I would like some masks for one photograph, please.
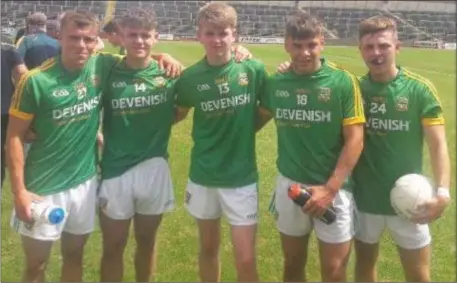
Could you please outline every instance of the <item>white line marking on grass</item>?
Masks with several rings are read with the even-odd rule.
[[[441,75],[453,77],[457,77],[455,73],[453,74],[442,72],[431,70],[424,69],[420,68],[416,68],[405,66],[407,69],[414,70],[431,73]],[[348,56],[336,55],[330,55],[330,57],[333,57],[345,60],[357,61],[358,64],[363,64],[358,62],[362,62],[358,60]]]

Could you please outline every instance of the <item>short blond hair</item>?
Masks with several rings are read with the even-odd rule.
[[[235,9],[231,6],[225,3],[217,2],[210,2],[202,7],[199,11],[196,18],[197,23],[198,27],[202,22],[219,27],[224,28],[237,28],[237,13]]]
[[[397,33],[397,26],[396,21],[388,17],[382,16],[374,16],[360,22],[359,25],[358,29],[359,35],[359,39],[368,34],[371,34],[376,33],[382,31],[392,31],[396,37]]]
[[[91,26],[96,27],[97,31],[99,28],[99,21],[96,15],[90,12],[86,11],[66,11],[64,15],[61,20],[61,30],[64,30],[65,26],[69,24],[70,23],[74,23],[77,27],[81,28]]]

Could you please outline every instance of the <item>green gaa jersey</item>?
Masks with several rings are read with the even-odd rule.
[[[157,64],[154,60],[147,68],[139,70],[130,69],[123,60],[112,71],[103,95],[103,106],[104,110],[103,129],[105,143],[101,165],[103,179],[113,178],[122,174],[130,168],[147,159],[155,157],[167,157],[167,150],[171,129],[174,119],[175,81],[165,78],[164,71],[160,71]]]
[[[183,107],[194,108],[192,136],[194,143],[191,155],[191,161],[189,177],[191,181],[204,186],[220,188],[233,188],[247,185],[257,182],[258,178],[255,153],[255,126],[256,110],[259,96],[263,92],[267,74],[263,63],[256,60],[248,60],[237,64],[233,59],[224,66],[210,66],[205,58],[184,71],[177,83],[177,104]]]
[[[325,184],[332,174],[335,168],[344,144],[343,131],[343,126],[364,123],[365,121],[359,85],[356,77],[348,72],[321,58],[322,67],[311,75],[300,75],[291,70],[281,74],[277,73],[269,78],[265,94],[261,99],[261,105],[272,113],[277,128],[278,148],[277,166],[280,173],[286,177],[298,182],[309,184]],[[348,189],[348,184],[344,184],[344,188]]]
[[[396,215],[390,203],[390,192],[396,180],[405,174],[414,173],[422,174],[423,126],[443,124],[442,108],[435,87],[427,80],[401,67],[397,76],[393,81],[386,83],[373,82],[368,74],[361,78],[361,88],[364,101],[367,120],[364,147],[361,157],[353,173],[355,185],[354,195],[358,209],[363,212],[386,215]]]
[[[26,120],[33,120],[32,125],[37,134],[37,140],[32,143],[25,162],[24,174],[26,190],[42,195],[54,194],[74,187],[93,177],[96,173],[97,154],[96,135],[99,125],[100,104],[102,84],[106,79],[107,74],[117,61],[118,57],[102,54],[91,56],[82,70],[75,72],[68,72],[62,65],[60,56],[47,60],[40,66],[24,75],[19,82],[10,109],[10,115]]]

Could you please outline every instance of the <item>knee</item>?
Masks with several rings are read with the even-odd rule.
[[[422,272],[420,273],[414,274],[410,276],[407,276],[411,278],[406,279],[410,282],[431,282],[430,274],[427,272]]]
[[[103,240],[103,253],[104,255],[109,257],[113,256],[122,255],[127,242],[127,238],[119,237],[118,238],[114,238],[106,239]]]
[[[256,262],[255,255],[246,253],[241,255],[237,258],[236,266],[238,270],[251,270],[256,267]]]
[[[82,262],[83,256],[83,249],[78,249],[74,248],[76,249],[63,249],[62,252],[62,256],[65,261],[68,261],[77,263]]]
[[[48,260],[45,258],[41,258],[33,257],[35,258],[31,258],[27,259],[26,269],[26,273],[29,274],[33,274],[37,273],[44,272],[46,268]]]
[[[135,237],[138,249],[138,251],[142,252],[140,251],[148,252],[153,250],[155,246],[155,236],[150,234],[136,234]]]
[[[214,241],[210,241],[210,242],[201,243],[200,248],[200,255],[206,258],[214,258],[218,256],[219,252],[219,246],[218,242]]]
[[[294,273],[292,274],[299,273],[303,273],[305,268],[306,263],[306,259],[305,257],[297,256],[286,256],[284,259],[284,270],[288,273]]]
[[[429,269],[428,267],[419,267],[415,269],[417,270],[405,270],[406,280],[410,282],[429,282],[431,281]]]
[[[347,262],[344,260],[334,259],[324,262],[321,267],[322,278],[323,281],[330,282],[345,281],[346,274]]]

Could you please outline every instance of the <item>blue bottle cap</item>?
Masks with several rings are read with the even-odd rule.
[[[48,218],[49,223],[55,225],[61,223],[64,219],[65,215],[65,211],[61,208],[55,208],[49,213]]]

